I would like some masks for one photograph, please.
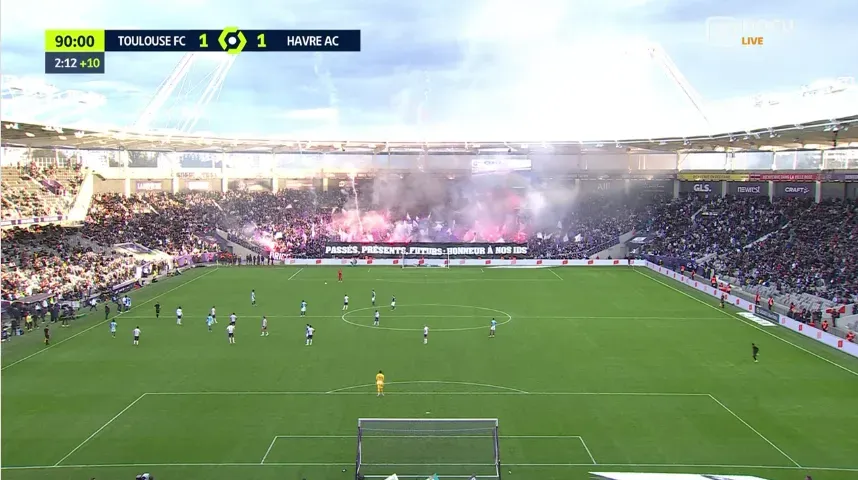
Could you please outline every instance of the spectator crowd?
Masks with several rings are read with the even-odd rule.
[[[769,202],[768,198],[749,198],[725,197],[712,199],[691,195],[653,207],[654,214],[643,228],[654,234],[653,241],[642,249],[642,253],[698,261],[703,269],[739,279],[741,285],[773,287],[783,294],[811,294],[842,304],[858,302],[858,207],[855,200],[827,200],[817,203],[812,199],[782,198]]]
[[[176,256],[222,251],[223,241],[215,234],[218,229],[228,232],[230,239],[265,257],[272,251],[294,257],[320,257],[328,242],[484,242],[527,243],[532,258],[585,258],[615,244],[619,236],[633,230],[650,233],[653,239],[641,253],[692,259],[749,284],[770,285],[784,292],[812,293],[829,298],[852,299],[858,292],[858,224],[855,201],[828,201],[816,204],[812,200],[722,197],[712,198],[693,194],[672,200],[658,195],[581,195],[564,205],[537,206],[533,197],[505,188],[491,188],[475,194],[452,190],[430,201],[385,206],[384,200],[359,184],[319,192],[311,189],[270,192],[231,191],[224,193],[150,193],[128,196],[113,194],[95,195],[82,228],[40,227],[2,231],[2,282],[4,300],[40,293],[82,295],[134,277],[137,266],[133,258],[112,253],[111,246],[124,243],[135,244]],[[6,194],[4,177],[3,216],[45,212],[38,202]],[[64,181],[68,189],[63,195],[76,191],[80,183]],[[58,172],[19,171],[19,175],[50,175]],[[35,193],[37,199],[56,194],[47,192]]]

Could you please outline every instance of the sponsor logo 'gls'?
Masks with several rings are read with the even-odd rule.
[[[708,193],[712,191],[712,189],[710,184],[702,184],[698,183],[693,186],[693,191],[697,192]]]

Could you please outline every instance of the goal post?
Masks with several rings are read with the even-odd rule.
[[[378,478],[385,479],[396,473],[400,478],[425,479],[437,474],[441,478],[501,478],[501,467],[499,451],[498,419],[492,418],[457,418],[449,419],[393,418],[360,418],[358,424],[355,478]]]
[[[404,254],[400,257],[399,261],[402,268],[423,267],[450,268],[450,258],[448,254],[443,258],[434,258],[428,259],[418,255],[408,255]]]

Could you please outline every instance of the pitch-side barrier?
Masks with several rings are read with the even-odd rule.
[[[684,284],[717,299],[724,293],[703,280],[693,280],[687,276],[644,260],[628,260],[624,259],[598,260],[594,259],[582,260],[501,259],[424,259],[416,260],[408,259],[409,267],[415,264],[430,267],[506,267],[626,267],[646,268],[671,281]],[[858,358],[858,344],[846,340],[780,314],[768,311],[765,306],[757,306],[752,303],[734,295],[728,295],[726,302],[748,313],[746,318],[763,328],[782,326],[837,350]],[[280,262],[285,265],[308,266],[316,265],[321,266],[402,266],[402,259],[285,259]]]
[[[746,318],[763,328],[772,327],[779,325],[838,350],[858,358],[858,345],[847,341],[846,340],[780,314],[770,311],[764,306],[758,306],[753,303],[733,295],[727,295],[726,302],[749,313]],[[664,277],[683,284],[716,298],[720,298],[723,292],[713,287],[704,280],[694,280],[689,277],[674,271],[645,261],[647,268],[659,274]]]

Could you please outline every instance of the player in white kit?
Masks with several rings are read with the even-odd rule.
[[[349,310],[348,309],[349,300],[349,296],[345,294],[344,298],[344,302],[342,310],[345,311]]]
[[[305,333],[306,337],[306,345],[308,346],[312,345],[313,341],[313,337],[315,330],[311,325],[307,324]]]
[[[181,307],[182,306],[179,306],[176,311],[176,315],[177,319],[176,324],[180,326],[182,325],[182,321],[183,311]]]
[[[423,343],[426,344],[428,344],[428,340],[429,328],[428,326],[424,326],[423,331],[423,335],[424,339]]]
[[[375,310],[374,316],[374,320],[373,325],[375,326],[379,326],[380,316],[380,314],[378,310]]]
[[[138,346],[139,344],[139,340],[141,332],[138,325],[133,331],[133,345]]]
[[[235,344],[235,339],[234,335],[235,331],[235,325],[228,325],[226,329],[228,337],[228,343],[231,344]]]
[[[252,306],[256,306],[256,297],[255,290],[251,290],[250,299],[251,297],[251,304]]]
[[[371,298],[372,306],[376,306],[376,293],[374,289],[372,291]]]
[[[213,306],[210,311],[210,314],[215,324],[217,324],[216,315],[216,310],[214,306]]]
[[[392,298],[391,303],[391,310],[395,310],[396,306],[396,299],[395,294]]]
[[[264,316],[262,317],[261,332],[261,336],[268,336],[268,332],[267,330],[268,326],[268,322],[267,318]]]
[[[230,316],[230,323],[231,325],[235,325],[236,323],[237,317],[235,313],[233,312]]]
[[[306,315],[307,307],[307,302],[303,300],[302,299],[300,306],[300,316],[303,317]]]

